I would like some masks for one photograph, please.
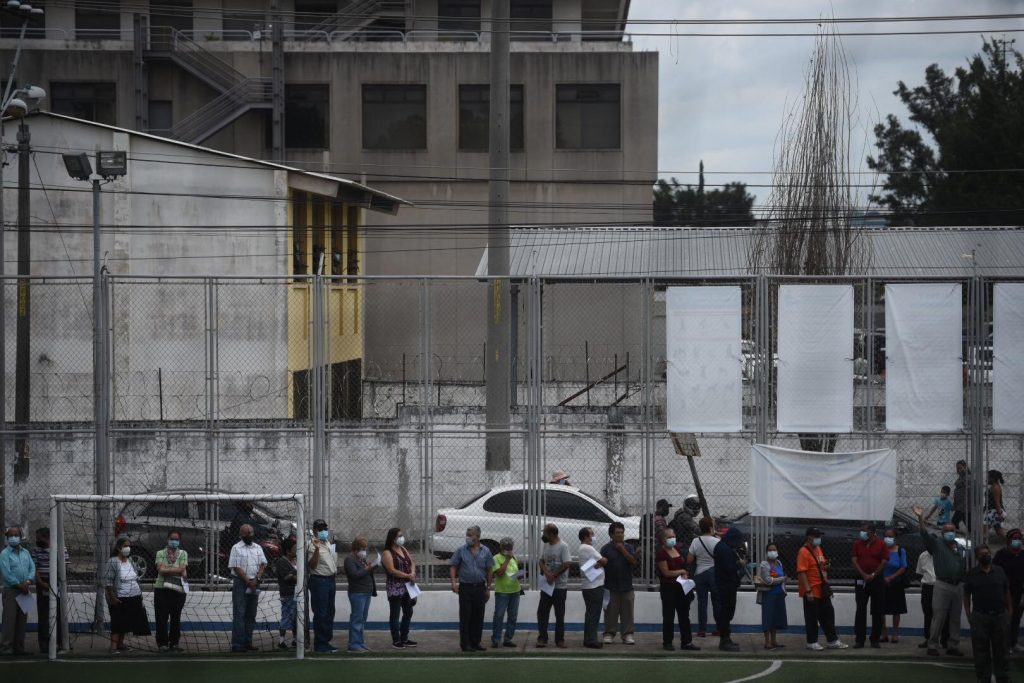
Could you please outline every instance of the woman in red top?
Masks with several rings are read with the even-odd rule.
[[[659,575],[663,622],[663,649],[674,650],[673,641],[673,625],[677,617],[681,636],[681,650],[701,650],[692,643],[691,625],[689,619],[689,608],[693,598],[693,582],[689,581],[689,591],[685,591],[679,582],[679,578],[688,579],[688,573],[686,569],[686,556],[676,549],[676,540],[675,533],[670,527],[661,533],[661,546],[655,556],[657,571]]]

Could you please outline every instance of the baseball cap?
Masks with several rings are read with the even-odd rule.
[[[807,528],[805,536],[815,537],[819,537],[824,535],[822,531],[816,527],[812,526]]]
[[[661,498],[663,499],[659,499],[656,503],[656,507],[673,507],[673,506],[667,499]]]

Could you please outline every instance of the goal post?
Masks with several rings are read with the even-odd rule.
[[[217,520],[215,529],[198,521],[192,513],[197,509],[222,511],[222,504],[251,504],[248,513],[253,515],[253,506],[261,506],[259,519],[274,521],[260,531],[268,537],[276,538],[278,551],[282,539],[293,536],[296,547],[295,621],[292,627],[296,659],[304,658],[307,625],[306,526],[303,494],[246,494],[197,492],[124,495],[52,495],[49,511],[51,538],[49,550],[50,584],[49,614],[37,616],[39,621],[46,618],[49,624],[48,658],[56,661],[60,647],[68,651],[72,646],[72,634],[85,633],[93,638],[102,638],[103,617],[106,606],[104,576],[109,548],[98,548],[99,544],[111,544],[118,537],[127,535],[133,548],[145,538],[155,545],[155,539],[174,529],[182,536],[182,548],[189,553],[189,559],[214,556],[212,552],[204,553],[202,548],[188,547],[185,537],[190,529],[196,531],[189,538],[199,538],[198,534],[222,534],[228,532],[222,516],[210,513],[208,518]],[[217,652],[217,642],[223,643],[223,637],[208,635],[212,632],[230,632],[233,624],[232,603],[232,577],[217,576],[222,568],[220,561],[214,566],[202,559],[208,586],[212,576],[227,584],[228,590],[190,590],[186,581],[183,590],[186,608],[192,603],[190,615],[198,620],[190,623],[182,615],[181,634],[189,634],[196,651]],[[174,510],[180,517],[169,516],[152,525],[148,521],[126,529],[116,528],[113,536],[106,531],[108,523],[94,521],[111,511],[159,510],[162,515]],[[270,633],[272,643],[272,625],[284,626],[284,622],[273,616],[279,613],[260,590],[256,598],[261,638]],[[130,561],[142,587],[143,600],[156,598],[148,587],[148,579],[156,576],[156,562],[142,570],[133,556]],[[278,525],[282,521],[268,512],[276,512],[274,505],[291,505],[295,516],[287,535],[282,535]],[[69,552],[74,574],[93,579],[74,586],[68,574],[65,554]],[[261,541],[270,571],[275,560],[265,550],[275,547],[272,541]],[[152,563],[157,548],[149,547],[137,549]],[[214,559],[225,561],[231,546],[221,548],[222,557]],[[78,537],[90,534],[98,537],[90,547],[88,540]],[[79,530],[70,519],[84,525]],[[156,616],[147,609],[147,620]],[[279,646],[285,650],[283,634]]]

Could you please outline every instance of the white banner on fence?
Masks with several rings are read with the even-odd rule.
[[[894,450],[885,449],[848,453],[809,452],[755,444],[751,451],[749,511],[751,515],[764,516],[851,520],[890,520],[895,506],[897,464]]]
[[[993,395],[992,400],[993,430],[1003,432],[1024,432],[1024,283],[996,283],[994,287],[993,343],[991,351]]]
[[[739,286],[710,286],[706,287],[668,287],[666,299],[667,399],[667,427],[670,432],[736,432],[742,429],[741,292]]]
[[[851,285],[784,285],[779,287],[778,308],[778,396],[777,423],[779,432],[851,432],[853,427],[853,371],[854,291]]]
[[[886,422],[888,431],[919,432],[959,432],[963,427],[962,295],[960,284],[938,283],[934,284],[886,284],[885,289],[886,346]]]

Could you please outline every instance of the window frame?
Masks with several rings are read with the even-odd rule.
[[[622,143],[623,133],[622,82],[562,82],[555,84],[555,91],[553,101],[555,111],[553,119],[554,128],[553,135],[554,148],[556,152],[578,152],[582,151],[613,152],[621,152],[623,148]],[[615,146],[587,146],[582,143],[586,142],[581,137],[579,146],[561,146],[559,140],[559,113],[560,106],[563,102],[560,98],[560,91],[564,88],[609,87],[616,87],[618,96],[617,105],[617,138]],[[566,102],[566,104],[580,104],[579,98],[574,102]],[[584,130],[581,125],[580,130]]]
[[[330,142],[331,90],[330,83],[286,83],[285,88],[285,108],[283,138],[283,142],[285,150],[310,151],[320,151],[330,149]],[[295,118],[296,111],[292,110],[292,117],[288,114],[289,104],[295,106],[299,104],[306,104],[315,107],[323,106],[323,118],[322,145],[292,144],[289,138],[289,119]],[[296,100],[295,97],[300,91],[311,93],[315,92],[324,95],[323,99],[314,99]],[[272,145],[272,138],[268,146]],[[291,132],[294,136],[297,131]]]
[[[361,150],[365,152],[429,152],[429,89],[427,83],[378,83],[362,83],[360,91],[360,114]],[[367,117],[367,92],[379,91],[383,93],[385,88],[395,88],[407,93],[417,91],[422,92],[423,138],[421,147],[385,147],[367,146],[367,121],[378,117]],[[383,101],[370,103],[376,105],[389,104]]]
[[[122,40],[121,23],[121,9],[119,0],[115,0],[118,5],[117,11],[101,11],[94,9],[82,8],[76,4],[74,8],[74,27],[76,40]],[[115,19],[111,22],[115,26],[111,28],[105,27],[93,28],[89,26],[80,27],[81,18],[88,18],[93,23],[103,23],[101,19],[109,19],[112,14]],[[78,36],[78,30],[97,31],[104,31],[108,33],[97,33]]]
[[[525,83],[512,83],[510,87],[510,139],[509,152],[514,153],[521,153],[525,151],[525,118],[526,114],[525,91]],[[473,89],[486,91],[487,97],[483,100],[479,100],[472,103],[483,102],[487,110],[487,116],[489,120],[489,93],[490,85],[486,83],[460,83],[457,87],[457,100],[456,135],[457,151],[461,153],[489,153],[489,131],[483,147],[470,147],[465,145],[463,141],[463,90]],[[514,94],[518,91],[519,98],[519,107],[518,146],[516,140],[516,129],[512,123],[516,118],[513,107],[515,103]]]
[[[482,9],[482,0],[438,0],[437,7],[437,29],[440,34],[470,32],[479,34],[482,29],[483,14]],[[476,15],[446,15],[441,6],[445,3],[449,3],[463,9],[476,9]]]
[[[49,98],[52,112],[107,125],[117,125],[117,81],[82,81],[50,81]],[[112,120],[98,120],[96,105],[98,101],[106,102],[106,100],[98,100],[95,95],[97,86],[109,87],[112,98],[109,101]],[[57,102],[84,102],[89,101],[92,107],[91,118],[81,116],[77,116],[75,112],[59,111]],[[78,88],[90,86],[93,92],[93,97],[89,99],[80,97],[76,94],[70,97],[58,95],[59,88],[68,87],[74,91]]]

